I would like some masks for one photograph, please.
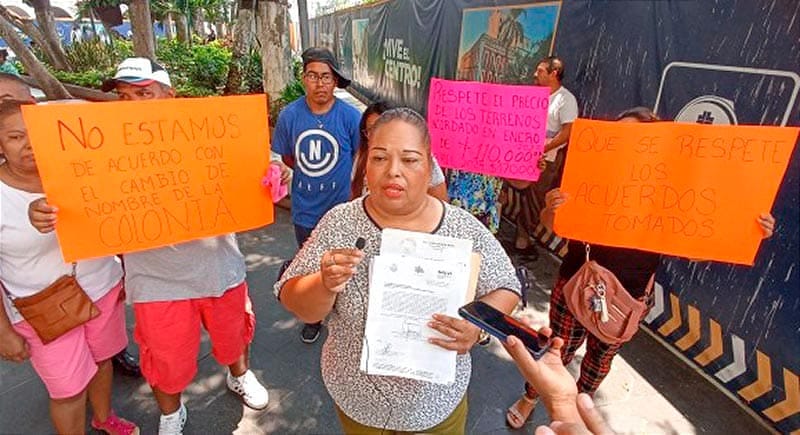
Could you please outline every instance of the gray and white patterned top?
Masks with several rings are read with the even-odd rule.
[[[357,239],[362,236],[366,241],[364,261],[358,266],[356,275],[339,295],[327,320],[329,333],[322,350],[321,367],[323,381],[337,406],[350,418],[364,425],[398,431],[422,431],[443,422],[454,410],[466,393],[471,373],[471,360],[469,354],[457,356],[456,382],[446,385],[396,377],[367,375],[359,370],[368,301],[368,265],[372,256],[378,255],[381,241],[381,230],[367,214],[363,204],[363,197],[331,209],[323,218],[274,288],[277,297],[284,283],[289,279],[318,271],[322,255],[327,249],[353,247]],[[481,223],[466,211],[446,204],[441,222],[434,234],[473,240],[473,250],[481,255],[482,259],[475,297],[480,297],[500,288],[507,289],[519,294],[520,286],[511,262],[499,243]]]

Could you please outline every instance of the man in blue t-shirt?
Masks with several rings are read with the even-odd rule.
[[[333,54],[325,48],[309,48],[302,54],[303,66],[303,82],[306,92],[306,96],[291,103],[280,112],[272,141],[272,148],[294,172],[292,184],[292,218],[298,247],[302,246],[322,216],[334,206],[349,200],[353,160],[358,147],[360,114],[356,109],[334,96],[334,87],[346,88],[351,82],[342,73]],[[305,325],[301,334],[303,342],[312,343],[318,339],[321,323]]]

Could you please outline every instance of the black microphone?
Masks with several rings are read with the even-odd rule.
[[[355,243],[355,247],[360,250],[363,250],[366,245],[366,240],[362,237],[358,237]]]

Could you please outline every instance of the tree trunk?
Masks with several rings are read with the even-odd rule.
[[[217,17],[215,24],[217,36],[218,39],[226,39],[230,31],[232,23],[234,10],[234,4],[237,2],[225,2],[221,7],[221,11],[220,16]]]
[[[28,18],[22,18],[11,12],[4,6],[0,5],[0,16],[4,17],[7,21],[25,34],[39,47],[46,58],[46,61],[55,66],[54,56],[48,44],[46,43],[44,34],[40,30],[35,24],[33,20]]]
[[[45,94],[48,99],[52,100],[72,98],[62,84],[56,79],[32,53],[25,45],[12,24],[4,17],[0,15],[0,35],[15,53],[23,65],[27,73],[31,75],[36,82],[38,86]]]
[[[114,38],[123,39],[122,35],[113,27],[123,24],[123,17],[119,5],[105,5],[107,6],[102,6],[91,8],[89,12],[91,17],[97,15],[104,29],[106,39],[105,41],[110,47],[112,51],[115,51],[114,44]]]
[[[259,1],[256,19],[257,37],[261,47],[262,65],[264,90],[267,95],[270,106],[280,97],[280,93],[291,80],[292,73],[291,56],[289,44],[289,16],[287,2],[280,0]]]
[[[179,41],[185,43],[189,41],[188,19],[186,15],[180,13],[175,16],[177,39]]]
[[[161,23],[164,29],[166,39],[170,40],[174,38],[174,35],[172,27],[172,13],[170,12],[165,15],[165,16]]]
[[[298,14],[300,34],[300,46],[302,51],[309,48],[309,29],[307,1],[305,0],[297,0],[298,10]]]
[[[107,93],[100,90],[66,83],[61,83],[73,98],[89,101],[94,101],[98,102],[107,101],[118,101],[118,97],[115,93],[109,92]],[[31,76],[25,75],[21,75],[20,78],[32,87],[38,87],[38,83]]]
[[[201,39],[205,40],[206,36],[204,16],[204,11],[200,8],[196,8],[193,12],[193,21],[192,19],[193,29],[194,33],[200,37]]]
[[[100,18],[101,24],[102,24],[109,39],[109,43],[114,44],[111,40],[111,38],[115,37],[119,39],[123,39],[123,37],[118,31],[113,28],[112,24]]]
[[[52,57],[51,61],[56,69],[70,71],[72,70],[71,66],[62,47],[61,40],[55,26],[55,18],[49,0],[33,0],[30,2],[34,9],[38,27],[45,38],[41,46],[47,55]]]
[[[129,14],[131,22],[133,37],[132,37],[135,56],[144,57],[151,59],[155,59],[155,43],[152,19],[148,0],[131,0],[129,6]]]
[[[240,92],[243,78],[243,60],[249,52],[255,37],[254,26],[254,21],[255,15],[253,9],[246,8],[240,5],[238,9],[237,16],[234,26],[232,53],[228,77],[224,93],[227,94],[235,94]]]
[[[20,30],[29,37],[39,47],[49,63],[55,67],[58,63],[57,57],[52,51],[50,45],[46,41],[45,37],[41,30],[37,27],[32,19],[20,17],[12,13],[4,6],[0,5],[0,15],[4,17],[7,21]]]

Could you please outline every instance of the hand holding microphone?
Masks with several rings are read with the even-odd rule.
[[[322,255],[320,269],[322,283],[325,288],[332,292],[338,293],[345,289],[347,283],[355,274],[358,266],[363,259],[364,255],[362,251],[366,245],[366,241],[363,237],[359,237],[355,243],[355,248],[338,248],[327,251]]]

